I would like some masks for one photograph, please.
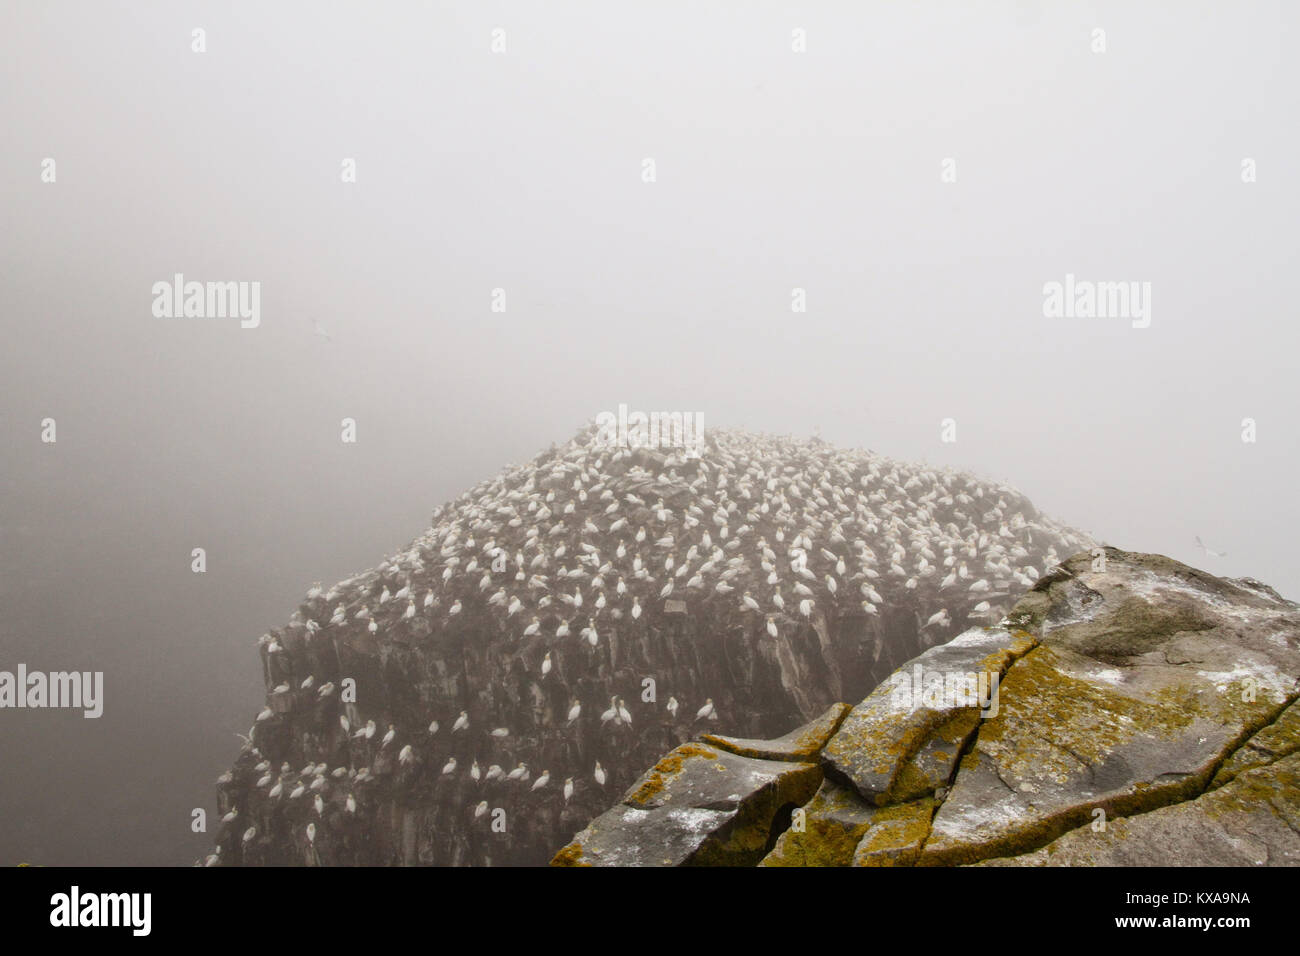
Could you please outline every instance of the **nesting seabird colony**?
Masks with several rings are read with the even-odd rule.
[[[675,728],[676,737],[727,727],[719,690],[688,699],[685,689],[661,684],[648,701],[637,683],[610,692],[615,651],[664,626],[670,614],[726,623],[756,644],[787,640],[800,631],[909,608],[921,646],[942,642],[971,624],[996,623],[1017,597],[1058,561],[1094,544],[1087,536],[1043,517],[1017,490],[958,471],[903,462],[814,440],[713,429],[698,456],[606,446],[591,425],[569,442],[483,483],[435,511],[430,529],[377,567],[328,588],[313,586],[287,625],[259,639],[269,696],[232,771],[217,781],[222,825],[208,865],[257,859],[284,862],[267,848],[281,844],[297,862],[327,863],[331,838],[356,843],[358,814],[392,811],[395,792],[441,787],[465,805],[455,827],[491,826],[494,808],[514,793],[513,813],[526,812],[527,798],[560,801],[560,816],[576,795],[588,802],[562,825],[595,815],[617,798],[589,740],[650,723]],[[468,686],[468,673],[449,680],[457,695],[395,707],[387,695],[349,694],[349,663],[366,657],[387,662],[465,640],[491,648],[516,685],[522,680],[535,703],[558,695],[558,707],[537,706],[532,726],[512,729],[498,689]],[[542,754],[559,755],[566,765],[532,765]],[[392,853],[409,861],[410,846]]]

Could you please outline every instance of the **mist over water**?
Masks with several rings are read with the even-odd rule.
[[[624,10],[593,4],[283,4],[260,6],[11,4],[4,16],[0,229],[0,669],[104,671],[105,714],[95,721],[71,711],[0,710],[0,864],[187,864],[211,847],[209,835],[190,833],[192,808],[215,812],[213,785],[264,701],[256,638],[286,620],[313,581],[329,584],[380,561],[425,529],[434,507],[617,407],[702,413],[705,425],[805,435],[1010,481],[1046,513],[1121,548],[1164,553],[1220,575],[1251,575],[1297,599],[1297,330],[1291,277],[1297,260],[1297,66],[1284,52],[1300,21],[1294,4],[826,4],[664,3]],[[174,277],[261,283],[261,326],[242,330],[238,319],[155,319],[151,286]],[[1042,286],[1066,279],[1152,283],[1150,328],[1119,318],[1045,318]],[[357,443],[340,442],[341,419],[357,420]],[[807,30],[807,53],[791,53],[791,29]],[[207,550],[207,573],[190,571],[194,547]],[[1258,442],[1242,443],[1242,419],[1257,420]],[[39,440],[44,418],[57,420],[57,443]],[[807,313],[791,312],[793,288],[806,289]],[[1090,51],[1093,28],[1106,29],[1107,52]],[[356,183],[339,181],[344,158],[356,159]],[[193,28],[206,29],[207,52],[191,52]],[[57,160],[57,182],[40,181],[45,157]],[[940,442],[943,419],[956,420],[957,442]],[[1258,162],[1258,182],[1241,182],[1246,157]],[[492,29],[505,30],[506,53],[491,53]],[[957,182],[940,182],[946,157],[956,159]],[[490,311],[495,288],[506,290],[506,312]],[[641,181],[644,158],[655,159],[656,182]]]

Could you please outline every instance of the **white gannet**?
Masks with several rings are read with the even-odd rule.
[[[937,612],[929,617],[924,627],[937,626],[946,628],[952,623],[946,608]]]
[[[1203,552],[1212,557],[1218,558],[1227,557],[1226,553],[1213,550],[1206,546],[1202,541],[1198,535],[1195,539],[1196,546]]]

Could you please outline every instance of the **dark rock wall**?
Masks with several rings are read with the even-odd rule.
[[[219,794],[220,812],[239,807],[239,816],[218,835],[222,862],[258,865],[542,865],[578,830],[603,811],[660,755],[705,730],[745,737],[773,738],[811,719],[839,699],[857,699],[926,646],[915,612],[905,608],[814,621],[772,638],[754,616],[648,612],[638,621],[607,625],[596,648],[580,637],[483,640],[476,607],[467,606],[464,615],[437,636],[359,647],[320,636],[295,640],[291,632],[275,634],[284,652],[263,655],[268,691],[285,682],[294,690],[271,697],[276,713],[255,725],[256,751],[243,752]],[[369,772],[366,778],[325,776],[325,784],[314,792],[301,768],[314,763]],[[276,798],[255,786],[261,761],[292,768]],[[356,703],[342,702],[340,690],[321,698],[320,685],[356,681]],[[633,722],[601,721],[614,695],[622,697]],[[523,762],[529,770],[527,781],[485,778],[494,763],[507,773]],[[368,714],[384,717],[371,739],[352,737]],[[707,697],[715,702],[717,721],[696,720],[696,711]],[[654,680],[654,702],[642,700],[645,679]],[[469,729],[452,730],[460,711],[468,712]],[[577,722],[566,718],[575,697],[583,706]],[[504,832],[492,832],[496,810],[504,810]],[[549,649],[554,667],[541,678],[541,660]],[[463,771],[477,760],[482,774],[477,782]],[[675,719],[665,709],[670,695],[681,703]],[[397,729],[390,745],[380,744],[389,724]],[[598,761],[607,776],[603,786],[592,775]],[[532,786],[544,770],[550,782],[536,791]],[[570,800],[562,795],[566,777],[575,785]],[[316,675],[312,689],[298,689],[306,675]],[[308,785],[300,797],[289,796],[300,780]],[[322,795],[324,813],[314,810],[314,794]],[[398,755],[407,744],[413,749],[404,765]],[[303,832],[311,822],[317,827],[314,842]],[[349,716],[350,732],[343,731],[338,716]],[[452,757],[458,770],[442,773]],[[489,812],[474,817],[482,800]],[[356,811],[345,809],[350,794]]]

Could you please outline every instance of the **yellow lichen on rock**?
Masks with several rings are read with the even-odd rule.
[[[925,798],[880,809],[876,814],[856,847],[853,858],[853,866],[911,866],[916,862],[929,832],[935,805],[933,798]]]

